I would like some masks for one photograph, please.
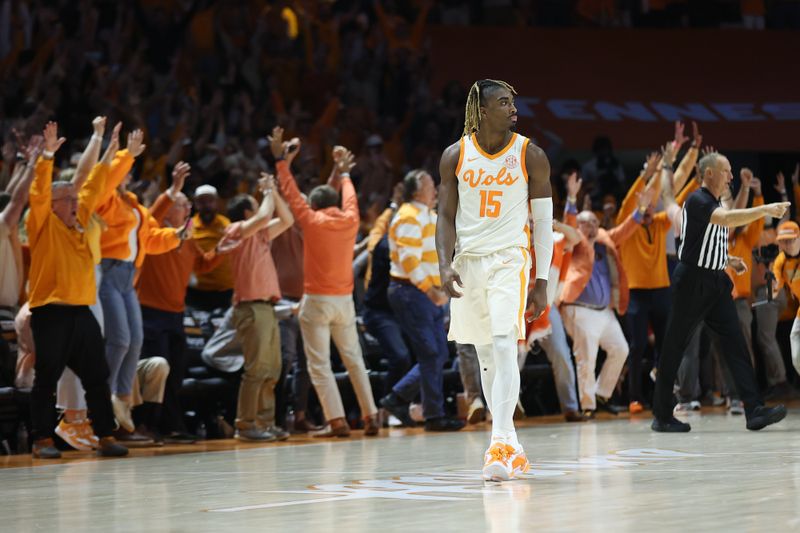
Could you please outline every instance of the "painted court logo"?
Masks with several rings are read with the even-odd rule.
[[[482,481],[480,471],[462,471],[410,474],[387,479],[357,480],[350,483],[313,485],[306,489],[285,491],[256,491],[263,494],[282,495],[294,495],[302,497],[253,505],[207,510],[216,513],[226,513],[353,500],[378,499],[426,501],[464,501],[482,498],[485,494],[496,492],[496,484],[486,484]],[[608,455],[581,458],[576,461],[544,461],[531,464],[531,470],[520,479],[534,480],[538,478],[563,476],[584,470],[602,470],[634,467],[661,462],[701,457],[703,455],[653,448],[639,448],[618,451]]]

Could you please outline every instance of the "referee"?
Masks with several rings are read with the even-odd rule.
[[[739,276],[747,270],[741,258],[728,257],[728,229],[744,225],[765,216],[781,218],[790,204],[786,202],[776,203],[745,209],[727,209],[721,206],[720,198],[732,181],[731,166],[727,158],[717,153],[711,153],[699,160],[699,175],[702,180],[702,187],[688,197],[683,207],[678,256],[680,262],[674,271],[673,302],[667,323],[658,369],[654,398],[652,430],[659,432],[689,432],[691,427],[673,417],[673,386],[683,354],[695,330],[704,322],[709,329],[718,335],[724,355],[738,391],[745,405],[746,427],[750,430],[759,430],[784,418],[787,412],[783,405],[767,408],[760,395],[731,293],[732,283],[724,269],[730,265]],[[666,164],[662,166],[662,180],[671,179],[671,166]]]

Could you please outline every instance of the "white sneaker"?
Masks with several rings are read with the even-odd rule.
[[[690,409],[693,411],[700,411],[701,409],[701,404],[699,401],[695,400],[690,402]]]
[[[673,412],[674,415],[685,414],[689,414],[692,410],[692,406],[691,402],[687,402],[683,403],[679,403],[674,407]]]
[[[471,403],[468,410],[467,419],[468,424],[476,424],[482,422],[485,416],[486,410],[482,400],[477,396]]]
[[[743,401],[739,400],[731,400],[728,408],[731,415],[743,415],[745,412]]]
[[[135,426],[132,419],[130,408],[127,403],[123,401],[114,394],[112,394],[111,398],[113,413],[119,425],[126,430],[132,433],[135,431]]]
[[[412,420],[418,423],[424,422],[425,420],[423,413],[423,408],[422,404],[416,403],[411,403],[409,406],[409,414]]]

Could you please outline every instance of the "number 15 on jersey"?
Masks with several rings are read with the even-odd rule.
[[[480,217],[496,218],[500,215],[502,191],[498,190],[492,190],[480,189],[480,195],[481,199],[480,206]]]

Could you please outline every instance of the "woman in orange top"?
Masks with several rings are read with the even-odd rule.
[[[779,225],[777,233],[776,240],[781,250],[773,265],[773,272],[777,282],[773,290],[773,298],[777,297],[778,293],[787,285],[795,299],[800,299],[800,227],[795,221],[785,221]],[[800,309],[793,323],[790,335],[791,353],[793,364],[796,370],[800,368]]]
[[[96,211],[104,220],[108,228],[101,236],[101,264],[100,299],[102,303],[105,323],[106,357],[110,372],[110,385],[115,416],[122,427],[131,432],[135,430],[130,413],[132,388],[143,340],[143,331],[141,311],[134,285],[136,269],[140,267],[147,253],[157,254],[169,251],[177,247],[180,242],[180,231],[172,228],[161,228],[147,209],[140,205],[135,195],[125,190],[130,178],[129,173],[135,158],[142,154],[145,147],[142,143],[143,137],[141,130],[136,130],[128,136],[127,149],[117,153],[109,173],[107,186]]]

